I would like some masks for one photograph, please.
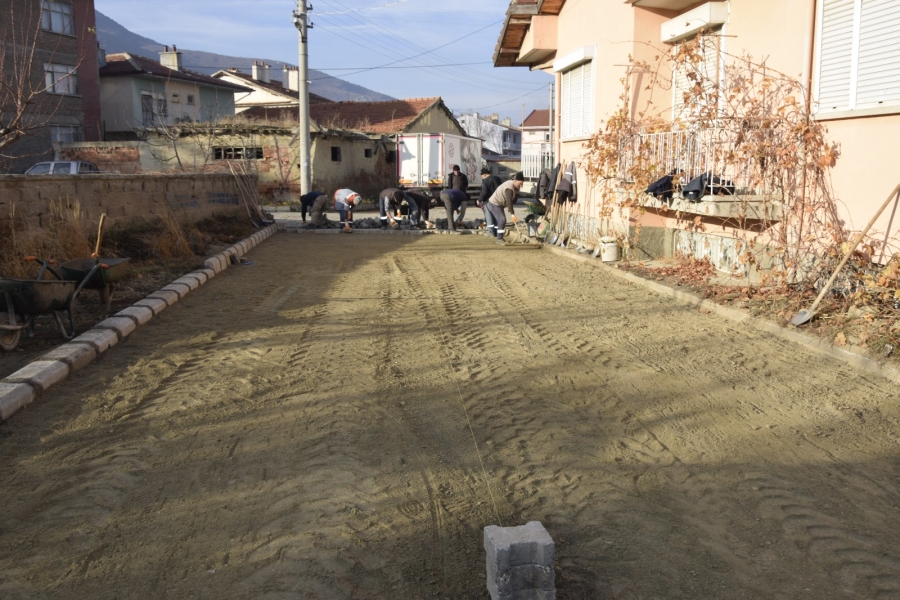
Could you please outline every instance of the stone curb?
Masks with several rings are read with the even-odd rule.
[[[632,273],[609,266],[599,260],[555,247],[545,247],[549,252],[574,260],[592,264],[612,275],[655,292],[661,295],[672,297],[676,302],[708,311],[728,320],[748,325],[755,329],[769,333],[779,338],[802,346],[814,352],[836,359],[861,370],[879,375],[895,383],[900,385],[900,369],[846,348],[835,346],[830,342],[772,322],[748,314],[742,311],[724,306],[683,291],[642,278]]]
[[[146,324],[155,316],[211,279],[230,265],[231,256],[241,256],[276,232],[278,227],[270,225],[224,251],[205,260],[204,268],[185,275],[101,322],[72,340],[55,348],[24,367],[0,381],[0,421],[4,421],[20,409],[34,401],[42,392],[65,379],[72,373],[86,367],[104,352],[126,338],[140,326]]]

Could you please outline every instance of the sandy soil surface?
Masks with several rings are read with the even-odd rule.
[[[277,235],[250,253],[253,266],[231,268],[0,427],[0,598],[210,598],[405,599],[486,597],[482,527],[542,521],[557,543],[557,587],[559,599],[900,598],[900,412],[897,386],[754,331],[687,308],[611,277],[595,267],[530,249],[498,247],[481,236]]]

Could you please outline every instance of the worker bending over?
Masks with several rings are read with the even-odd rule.
[[[408,193],[397,188],[388,188],[379,193],[379,210],[381,222],[381,229],[386,229],[388,225],[395,228],[404,204],[408,206],[410,222],[414,227],[419,225],[420,211],[418,203],[410,197]]]
[[[342,231],[346,233],[352,232],[352,212],[354,208],[358,206],[361,201],[359,194],[349,189],[337,189],[334,194],[334,208],[339,212]]]
[[[444,205],[447,213],[447,228],[451,231],[456,231],[456,227],[462,222],[466,209],[468,198],[466,193],[456,189],[449,188],[444,190],[440,193],[440,198]],[[457,212],[459,216],[455,216]]]
[[[518,193],[524,182],[524,177],[522,172],[517,172],[512,179],[501,184],[490,197],[487,205],[495,221],[497,231],[496,236],[496,244],[504,244],[503,238],[505,234],[506,219],[504,208],[510,213],[512,222],[516,223],[517,219],[514,213],[514,205],[517,199]]]

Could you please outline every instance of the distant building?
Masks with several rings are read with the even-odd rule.
[[[213,122],[235,115],[235,94],[251,92],[249,88],[184,69],[182,65],[181,54],[174,45],[170,51],[168,46],[160,55],[159,62],[141,56],[124,53],[108,55],[104,66],[99,71],[102,102],[102,116],[105,140],[122,140],[137,139],[136,130],[145,127],[169,127],[181,123]]]
[[[463,114],[458,117],[459,122],[468,136],[483,139],[483,148],[495,154],[512,158],[517,158],[521,156],[522,142],[522,135],[520,130],[513,126],[509,118],[500,120],[496,112],[486,119],[475,113],[471,114]]]
[[[0,170],[15,173],[22,172],[36,162],[52,157],[57,143],[86,140],[99,140],[101,136],[98,54],[94,0],[73,0],[59,1],[11,0],[0,5],[0,74],[4,84],[0,90],[0,110],[5,125],[16,111],[16,102],[26,100],[27,106],[20,122],[23,136],[2,150],[9,158],[0,163]],[[31,71],[20,70],[24,63]]]
[[[551,141],[550,118],[549,109],[539,109],[531,112],[522,124],[522,169],[525,177],[529,179],[537,179],[542,169],[552,169],[555,163],[553,145]]]
[[[282,70],[280,82],[273,81],[270,76],[270,65],[256,61],[252,66],[251,73],[244,73],[233,67],[213,73],[211,77],[247,88],[249,91],[235,95],[235,113],[239,114],[251,108],[270,109],[293,108],[295,121],[299,103],[299,71],[295,68],[284,66]],[[310,93],[309,102],[313,104],[331,101],[326,98]],[[263,110],[261,114],[268,114],[268,110]],[[280,115],[286,111],[280,111],[276,113]]]

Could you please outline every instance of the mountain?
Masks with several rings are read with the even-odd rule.
[[[159,61],[159,52],[165,48],[163,44],[131,32],[113,20],[97,11],[96,15],[97,35],[101,47],[109,54],[123,52],[139,55]],[[207,52],[178,48],[182,53],[183,64],[186,69],[209,75],[219,70],[236,66],[246,73],[250,73],[254,61],[264,61],[272,66],[271,73],[273,80],[279,80],[283,65],[294,66],[290,63],[268,59],[228,56]],[[310,92],[335,101],[376,101],[393,100],[394,98],[331,76],[321,71],[309,69]]]

